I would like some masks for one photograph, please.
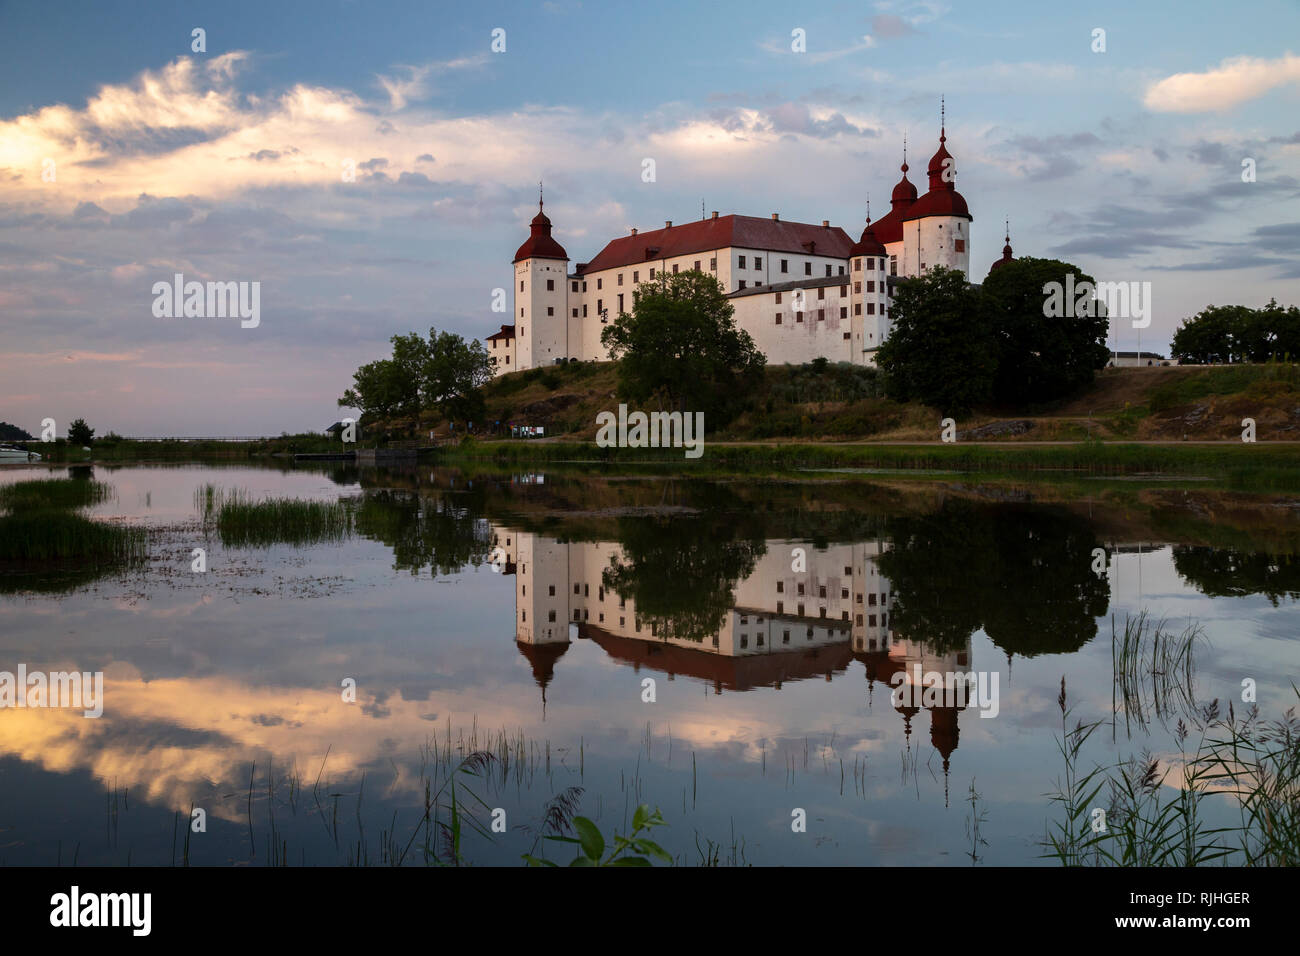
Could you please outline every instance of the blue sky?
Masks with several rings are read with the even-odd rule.
[[[1163,350],[1179,321],[1211,303],[1300,299],[1300,56],[1300,5],[1262,2],[1246,10],[1210,4],[835,3],[804,11],[785,3],[610,5],[557,0],[544,4],[318,3],[0,3],[0,418],[37,431],[41,418],[78,418],[126,434],[258,434],[324,427],[355,366],[385,353],[389,335],[436,326],[481,338],[505,318],[490,311],[493,288],[510,286],[510,256],[526,234],[541,177],[556,235],[575,262],[591,259],[608,238],[711,210],[835,223],[857,234],[869,195],[878,216],[886,210],[907,133],[914,183],[937,144],[939,95],[944,94],[958,186],[972,209],[972,279],[999,255],[1006,216],[1017,254],[1063,257],[1101,279],[1152,282],[1154,319],[1141,344]],[[178,271],[193,279],[261,282],[261,324],[252,330],[226,319],[155,319],[151,286]],[[656,159],[656,182],[641,182],[642,159]],[[493,28],[506,30],[506,52],[490,51]],[[206,52],[191,51],[192,28],[206,30]],[[807,52],[791,51],[793,29],[806,31]],[[1255,160],[1256,182],[1242,183],[1242,159]],[[1092,52],[1094,28],[1105,29],[1106,52]],[[1136,348],[1136,332],[1121,328],[1119,348]],[[357,164],[356,182],[342,182],[343,162]]]

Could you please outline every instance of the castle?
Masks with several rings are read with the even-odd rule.
[[[893,189],[889,214],[865,227],[857,241],[825,219],[818,225],[738,215],[718,216],[675,225],[667,220],[663,228],[612,239],[592,261],[578,263],[570,273],[568,253],[554,237],[541,200],[528,237],[514,255],[514,321],[486,339],[497,374],[577,360],[608,361],[600,336],[607,322],[633,307],[632,290],[663,272],[698,270],[718,278],[734,308],[737,326],[747,331],[771,364],[803,364],[818,358],[874,367],[877,351],[890,333],[891,288],[898,279],[922,275],[938,265],[969,275],[971,215],[966,200],[955,190],[955,162],[946,147],[946,132],[942,123],[939,146],[927,165],[928,191],[922,196],[908,178],[905,143],[901,179]],[[1009,239],[993,269],[1011,260]]]

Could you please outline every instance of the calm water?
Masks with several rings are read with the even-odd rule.
[[[191,807],[205,810],[208,830],[188,836],[192,864],[422,862],[425,779],[445,780],[447,756],[483,746],[511,757],[461,784],[505,815],[506,833],[466,836],[465,853],[475,863],[518,864],[550,799],[566,791],[607,832],[624,829],[637,802],[659,805],[669,823],[660,841],[688,864],[712,843],[721,863],[972,865],[972,818],[979,815],[979,863],[1038,864],[1057,775],[1061,677],[1077,718],[1111,720],[1087,756],[1102,763],[1147,750],[1176,763],[1174,723],[1188,708],[1175,694],[1160,715],[1113,702],[1111,623],[1144,610],[1176,632],[1191,623],[1205,630],[1195,656],[1194,700],[1239,700],[1242,679],[1255,679],[1263,716],[1276,717],[1295,701],[1300,565],[1290,563],[1300,532],[1295,510],[1206,494],[1129,490],[1041,504],[932,483],[711,483],[655,478],[194,466],[99,468],[93,477],[113,484],[115,497],[89,514],[150,529],[148,566],[86,580],[0,576],[0,669],[103,671],[106,708],[98,720],[67,709],[0,710],[0,864],[168,864],[182,859]],[[229,549],[200,520],[193,495],[205,483],[267,495],[351,502],[358,532],[340,543]],[[996,702],[891,701],[896,674],[910,679],[916,664],[925,672],[972,674],[997,690]],[[0,482],[67,471],[11,467]],[[192,549],[206,549],[207,572],[191,571]],[[807,812],[807,832],[791,832],[796,809]],[[344,700],[344,680],[356,681],[356,702]],[[1110,567],[1094,574],[1097,547]]]

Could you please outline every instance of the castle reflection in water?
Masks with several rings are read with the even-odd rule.
[[[730,604],[711,633],[673,634],[672,622],[644,620],[634,600],[605,587],[605,573],[626,559],[622,545],[611,542],[566,542],[534,533],[492,525],[492,542],[502,571],[515,577],[515,644],[528,661],[544,698],[557,666],[574,641],[591,640],[614,660],[674,677],[681,675],[710,683],[716,693],[782,687],[786,682],[820,678],[828,682],[856,660],[863,665],[870,695],[878,682],[892,703],[895,674],[908,686],[916,673],[965,674],[973,670],[969,636],[963,646],[942,653],[895,631],[890,620],[893,598],[890,582],[878,571],[877,561],[888,545],[880,540],[816,548],[806,541],[768,540],[751,573],[733,583]],[[910,706],[894,703],[910,747],[914,719],[922,708],[928,712],[931,743],[942,756],[945,777],[959,738],[958,715],[966,706]],[[922,700],[919,692],[903,700]]]

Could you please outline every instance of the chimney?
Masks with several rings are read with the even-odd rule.
[[[713,211],[712,214],[712,219],[717,220],[719,217],[719,211]]]
[[[665,228],[671,228],[672,226],[672,222],[671,220],[667,220],[666,222],[665,220]]]
[[[631,228],[631,236],[636,236],[638,231],[636,227]]]
[[[830,224],[828,220],[823,220],[821,225],[825,228],[829,228]]]
[[[771,216],[772,221],[779,221],[779,213],[778,213],[773,212]]]

